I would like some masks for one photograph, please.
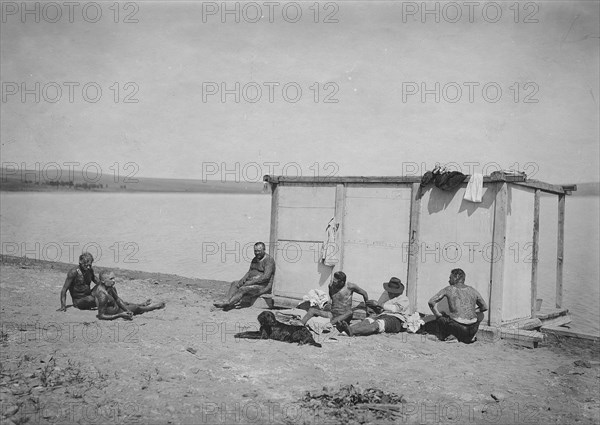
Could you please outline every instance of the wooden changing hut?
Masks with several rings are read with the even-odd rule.
[[[263,180],[271,186],[272,198],[269,252],[275,259],[277,266],[272,293],[274,305],[295,305],[312,289],[320,288],[325,291],[334,271],[343,270],[351,281],[366,289],[371,298],[377,299],[382,291],[382,283],[395,275],[405,283],[412,308],[421,313],[431,313],[427,304],[430,297],[447,284],[451,268],[462,268],[467,274],[467,284],[475,287],[489,303],[489,310],[483,324],[495,325],[536,317],[538,238],[541,191],[558,196],[558,223],[556,297],[556,308],[562,307],[562,270],[565,196],[577,187],[553,185],[537,181],[527,181],[524,176],[503,175],[497,178],[484,177],[482,203],[474,203],[463,199],[467,183],[447,192],[432,185],[420,190],[421,177],[288,177],[266,175]],[[332,219],[339,225],[335,238],[337,263],[331,267],[322,263],[321,253],[327,226]]]

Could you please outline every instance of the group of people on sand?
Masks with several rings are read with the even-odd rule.
[[[66,293],[69,292],[72,298],[73,306],[81,310],[89,310],[97,308],[97,318],[103,320],[113,320],[119,318],[132,320],[134,315],[138,315],[150,311],[165,308],[165,302],[153,303],[149,300],[141,304],[127,303],[120,298],[115,287],[116,279],[114,273],[109,270],[101,271],[98,279],[93,270],[92,265],[94,260],[92,255],[88,252],[84,252],[79,257],[79,265],[68,271],[60,296],[61,307],[56,311],[66,311]],[[92,282],[96,283],[92,290],[91,286]]]
[[[329,317],[331,325],[350,336],[364,336],[380,333],[397,333],[406,328],[405,322],[410,310],[409,298],[404,294],[405,286],[396,276],[383,283],[384,292],[378,301],[370,300],[366,291],[355,284],[347,281],[345,272],[337,271],[328,287],[330,301],[323,308],[309,307],[301,321],[304,326],[313,317]],[[97,317],[102,320],[113,320],[119,318],[130,320],[136,315],[165,307],[165,302],[153,303],[149,300],[141,304],[127,303],[120,298],[115,287],[115,274],[109,270],[103,270],[97,279],[92,268],[93,256],[85,251],[79,258],[79,266],[69,271],[60,295],[61,306],[58,311],[66,311],[66,294],[69,290],[75,308],[86,310],[97,308]],[[452,269],[449,278],[449,284],[429,299],[429,305],[435,317],[435,332],[439,338],[447,341],[456,340],[465,343],[474,343],[483,314],[488,308],[481,294],[474,288],[465,284],[466,273],[461,269]],[[254,255],[248,271],[240,280],[232,282],[224,301],[213,305],[225,311],[241,306],[252,304],[258,297],[271,292],[276,267],[274,259],[266,253],[266,248],[264,242],[257,242],[254,246]],[[373,312],[370,316],[359,322],[351,323],[353,316],[352,298],[355,293],[363,297],[366,312]],[[440,312],[437,304],[446,298],[449,312]],[[92,281],[97,285],[91,289]]]
[[[349,336],[364,336],[380,333],[398,333],[406,328],[405,322],[410,310],[409,298],[404,294],[405,286],[396,276],[383,283],[384,292],[378,301],[370,300],[366,291],[355,284],[347,281],[347,276],[343,271],[334,272],[332,281],[328,286],[330,302],[322,309],[315,307],[309,308],[301,321],[304,326],[314,316],[329,318],[332,325]],[[429,305],[436,318],[433,329],[439,338],[448,341],[457,340],[464,343],[476,342],[476,335],[480,324],[488,307],[480,293],[474,288],[465,284],[466,275],[463,270],[458,268],[451,271],[448,286],[442,289],[429,300]],[[226,311],[251,302],[260,296],[271,292],[275,271],[275,260],[265,252],[265,243],[257,242],[254,246],[254,257],[246,274],[238,281],[232,282],[224,302],[213,305]],[[352,300],[354,292],[363,297],[366,310],[375,313],[358,323],[351,323],[353,316]],[[446,298],[449,312],[440,312],[437,304]]]

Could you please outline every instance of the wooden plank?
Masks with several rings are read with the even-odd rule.
[[[280,183],[299,184],[303,183],[322,184],[335,184],[358,183],[363,183],[392,184],[403,183],[410,184],[421,181],[421,176],[383,176],[379,177],[363,176],[344,176],[318,177],[300,176],[296,177],[288,176],[275,176],[265,175],[263,180],[272,183]]]
[[[504,255],[506,247],[506,226],[508,206],[508,196],[507,183],[496,183],[496,190],[494,216],[493,235],[492,243],[493,249],[492,257],[490,267],[490,298],[489,302],[490,306],[489,313],[489,325],[499,326],[502,322],[502,312],[504,281]]]
[[[411,313],[416,312],[417,304],[418,278],[419,251],[420,231],[421,197],[419,196],[420,190],[420,184],[415,182],[412,186],[411,199],[410,224],[409,231],[408,264],[406,289],[410,304]]]
[[[506,329],[514,329],[516,328],[526,330],[533,330],[537,328],[540,328],[543,324],[541,320],[537,318],[530,318],[528,319],[522,319],[512,322],[503,324],[502,327]]]
[[[334,268],[334,272],[343,270],[344,252],[344,238],[345,219],[344,221],[345,213],[346,189],[343,184],[336,185],[335,202],[335,222],[340,224],[336,236],[336,240],[339,262]]]
[[[293,298],[275,295],[274,295],[272,299],[273,299],[273,303],[279,308],[294,308],[298,306],[298,304],[303,300],[299,299]]]
[[[565,201],[566,197],[564,194],[559,196],[558,203],[558,221],[557,244],[556,280],[556,307],[561,309],[563,298],[563,271],[564,249],[564,234],[565,212]]]
[[[542,326],[541,330],[545,333],[549,333],[558,335],[590,340],[597,342],[600,341],[600,334],[594,334],[581,332],[573,331],[567,328],[556,326],[548,325],[550,326]]]
[[[572,322],[572,317],[568,314],[549,319],[545,320],[542,320],[542,326],[560,326],[568,324]]]
[[[269,243],[269,255],[276,259],[277,245],[278,206],[278,186],[275,184],[272,185],[271,209],[270,232]]]
[[[303,184],[354,184],[358,183],[379,184],[397,184],[402,183],[407,184],[420,183],[423,176],[328,176],[330,177],[322,176],[278,176],[264,175],[263,180],[270,183]],[[507,176],[500,178],[484,176],[483,183],[503,182],[526,183],[524,176]],[[538,185],[548,191],[559,193],[564,193],[561,187],[542,182],[532,181],[532,185]],[[465,175],[464,183],[468,182],[470,175]]]
[[[270,237],[269,235],[269,254],[275,261],[276,266],[277,264],[277,247],[278,239],[277,241],[278,219],[278,211],[279,189],[277,184],[271,184],[272,191],[271,206]],[[278,283],[278,279],[277,266],[275,269],[275,274],[271,291],[272,294],[275,294],[277,289]],[[274,306],[270,303],[269,308],[271,308]]]
[[[567,315],[569,311],[568,309],[562,308],[544,308],[540,311],[536,313],[536,317],[542,320],[542,321],[561,316]]]
[[[326,177],[316,176],[312,177],[306,176],[292,177],[294,176],[283,176],[265,175],[262,180],[274,184],[282,183],[297,184],[331,184],[362,183],[395,184],[402,183],[409,184],[416,183],[420,183],[422,176],[336,176]],[[535,180],[527,180],[521,176],[506,176],[503,178],[492,178],[489,176],[484,176],[484,183],[505,182],[509,182],[514,184],[541,190],[541,191],[560,195],[572,192],[577,190],[577,185],[557,185]],[[467,182],[471,175],[466,175],[465,182]]]
[[[508,328],[493,326],[480,325],[477,336],[483,341],[488,342],[496,342],[500,339],[507,340],[514,343],[532,348],[536,348],[539,342],[544,341],[544,334],[541,332],[528,330],[517,328]]]
[[[514,182],[514,184],[541,190],[541,191],[554,194],[563,195],[568,191],[570,191],[573,189],[566,190],[560,185],[555,185],[535,180],[530,180],[523,182]]]
[[[500,335],[501,339],[510,341],[517,344],[526,346],[532,348],[537,348],[539,342],[543,342],[545,336],[542,332],[520,329],[510,329],[502,330],[501,328]]]
[[[533,238],[531,273],[531,317],[535,319],[536,311],[537,290],[538,270],[539,244],[539,227],[540,205],[540,201],[541,191],[536,188],[534,196]]]

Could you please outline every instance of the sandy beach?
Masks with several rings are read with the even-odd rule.
[[[2,424],[107,423],[173,424],[320,423],[501,423],[537,423],[592,424],[600,422],[600,348],[589,341],[552,337],[533,350],[502,341],[480,340],[472,345],[439,342],[430,335],[401,334],[351,338],[337,334],[322,340],[323,348],[268,341],[237,340],[233,335],[244,330],[257,330],[256,316],[268,306],[260,299],[252,307],[223,312],[211,306],[225,294],[226,282],[185,278],[169,275],[115,269],[119,294],[126,301],[141,302],[149,298],[167,303],[167,308],[135,317],[133,321],[99,321],[93,312],[68,308],[66,312],[58,312],[60,290],[70,265],[2,256],[0,267],[1,333],[0,393]],[[350,406],[338,410],[320,403],[326,394],[337,394],[345,388],[360,393],[368,389],[381,390],[386,395],[379,406]]]

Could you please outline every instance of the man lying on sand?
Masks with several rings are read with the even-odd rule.
[[[124,302],[118,295],[115,286],[115,274],[111,271],[107,270],[100,273],[100,283],[93,289],[92,293],[98,308],[97,318],[101,320],[113,320],[119,318],[123,318],[127,320],[132,320],[134,315],[138,315],[153,310],[165,308],[165,302],[151,304],[151,299],[142,304],[136,304]]]
[[[98,284],[96,277],[92,268],[92,264],[94,260],[92,255],[88,252],[84,252],[79,257],[79,266],[71,269],[68,273],[63,287],[60,296],[61,307],[56,311],[66,311],[66,297],[67,289],[70,293],[73,304],[76,308],[83,310],[89,310],[96,307],[95,299],[92,295],[92,291],[90,287],[91,282]]]
[[[386,292],[386,296],[382,295],[380,299],[388,299],[381,305],[383,312],[373,317],[369,317],[358,323],[349,326],[345,321],[341,323],[342,329],[350,336],[366,336],[378,333],[400,333],[403,329],[403,323],[405,319],[405,314],[409,313],[410,303],[408,298],[404,293],[405,288],[400,279],[393,277],[389,281],[382,284]],[[369,301],[368,305],[372,308],[379,305],[379,303]]]

